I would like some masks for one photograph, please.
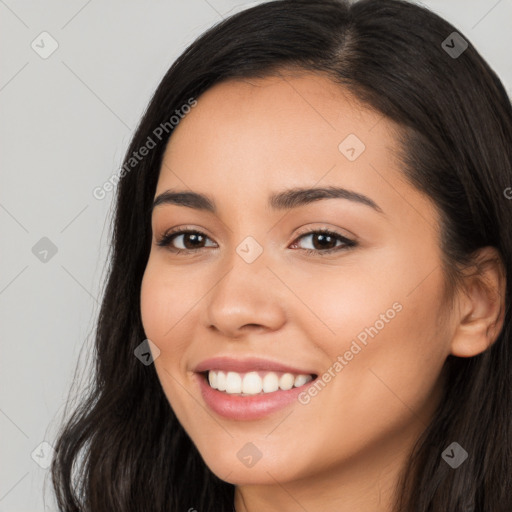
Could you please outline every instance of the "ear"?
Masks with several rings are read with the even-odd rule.
[[[458,300],[459,304],[457,322],[451,344],[451,354],[460,357],[471,357],[482,353],[494,343],[502,330],[505,314],[506,272],[499,252],[496,248],[488,246],[480,249],[475,253],[474,266],[469,271],[465,272],[463,290],[459,291]]]

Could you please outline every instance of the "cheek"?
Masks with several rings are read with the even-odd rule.
[[[376,272],[374,275],[368,267],[358,268],[353,265],[335,269],[328,273],[320,271],[311,278],[298,280],[290,275],[287,282],[299,298],[303,298],[304,303],[310,311],[305,314],[296,314],[295,319],[301,324],[304,331],[309,333],[308,339],[322,346],[329,355],[335,357],[349,348],[351,340],[359,335],[364,338],[365,329],[377,323],[379,330],[383,328],[381,317],[383,314],[390,323],[397,315],[396,311],[403,296],[403,287],[391,277],[396,273]],[[303,305],[298,304],[297,309],[305,310]],[[295,304],[291,299],[289,304]]]
[[[160,355],[154,362],[154,367],[165,395],[174,412],[182,419],[187,417],[187,411],[194,406],[187,402],[188,396],[183,393],[183,382],[179,383],[182,375],[178,369],[183,359],[182,357],[186,348],[186,344],[180,343],[180,336],[187,338],[187,336],[183,336],[183,329],[186,325],[186,312],[190,310],[189,302],[194,303],[193,298],[189,301],[184,297],[180,286],[175,279],[171,279],[167,270],[156,262],[149,260],[141,284],[140,302],[141,316],[145,335],[159,347]],[[182,329],[178,336],[177,330]]]
[[[197,302],[199,290],[195,287],[190,287],[190,278],[178,273],[172,273],[161,263],[149,259],[141,284],[140,299],[141,316],[145,333],[149,339],[154,339],[161,349],[165,350],[165,345],[173,339],[178,322],[184,322],[192,315],[194,310],[193,306]]]
[[[436,322],[435,312],[439,304],[435,285],[428,290],[433,295],[414,298],[401,297],[402,309],[393,309],[393,314],[388,314],[388,323],[378,318],[381,312],[385,314],[389,302],[372,302],[365,314],[353,305],[345,312],[346,327],[352,331],[337,337],[337,343],[325,347],[333,365],[340,355],[344,360],[343,369],[331,368],[335,376],[310,404],[317,414],[309,416],[320,416],[326,408],[330,411],[330,420],[315,428],[320,430],[319,437],[335,439],[326,460],[333,465],[340,456],[340,450],[346,454],[372,446],[377,447],[384,439],[414,437],[417,433],[417,429],[427,425],[439,398],[440,383],[439,376],[446,358],[445,341],[438,333],[440,329]],[[358,321],[353,321],[349,314],[357,315]]]
[[[359,343],[361,350],[345,368],[344,375],[348,384],[358,382],[350,389],[353,405],[360,408],[361,419],[369,411],[373,411],[374,417],[381,416],[381,425],[393,422],[408,422],[412,416],[423,417],[426,425],[436,399],[434,395],[439,389],[441,372],[449,350],[449,335],[440,323],[438,313],[441,303],[442,284],[438,274],[425,284],[420,293],[407,295],[410,289],[404,287],[404,293],[397,297],[402,309],[394,315],[385,315],[389,321],[376,322],[374,318],[368,318],[368,322],[360,332],[365,334],[365,344]]]
[[[148,266],[144,274],[141,285],[140,301],[141,315],[144,330],[147,337],[153,341],[158,342],[165,331],[164,325],[168,308],[164,287],[160,281],[156,278],[156,273]]]
[[[323,283],[316,281],[308,296],[309,300],[319,308],[314,311],[334,332],[329,334],[319,321],[316,336],[312,337],[327,356],[333,366],[341,355],[344,359],[342,370],[339,366],[331,371],[337,375],[332,390],[343,403],[352,405],[342,414],[354,415],[358,409],[362,423],[370,410],[379,411],[386,417],[391,410],[395,414],[401,411],[408,415],[410,406],[413,410],[421,410],[428,400],[436,384],[449,351],[450,332],[442,322],[443,277],[440,268],[431,273],[432,265],[421,264],[413,266],[410,259],[389,255],[381,260],[384,264],[367,267],[364,273],[353,271],[325,282],[323,290],[329,290],[329,295],[322,295],[317,287]],[[386,409],[393,401],[398,409]]]

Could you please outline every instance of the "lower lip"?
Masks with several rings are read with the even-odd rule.
[[[213,389],[208,383],[204,374],[200,374],[196,373],[199,383],[202,396],[207,405],[216,413],[224,417],[235,420],[253,420],[262,418],[285,407],[293,402],[298,400],[298,395],[307,389],[307,387],[314,383],[316,379],[308,382],[302,386],[292,388],[289,390],[279,390],[274,392],[249,396],[244,396],[232,395]]]

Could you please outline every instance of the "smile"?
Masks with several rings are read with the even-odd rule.
[[[278,372],[250,372],[243,374],[236,372],[207,371],[193,374],[197,381],[201,395],[207,408],[218,415],[229,420],[242,421],[248,421],[262,419],[297,402],[299,394],[306,391],[308,387],[316,382],[318,376],[314,375],[284,373],[280,376]],[[209,383],[209,379],[218,379],[213,383],[218,386],[220,381],[222,387],[223,376],[219,374],[224,374],[224,384],[229,387],[229,391],[216,389]],[[251,389],[253,393],[241,393],[242,389]],[[241,388],[244,381],[248,387]],[[281,389],[281,381],[284,387],[289,389]],[[271,392],[276,386],[276,382],[279,387]],[[257,391],[261,385],[261,391]],[[262,390],[264,386],[267,391]],[[292,387],[288,387],[293,383]]]
[[[231,371],[226,372],[210,370],[206,372],[210,387],[214,389],[231,395],[250,396],[260,394],[272,393],[280,390],[285,391],[302,386],[315,378],[311,375],[301,374],[295,375],[288,372],[264,371],[253,371],[242,373]]]

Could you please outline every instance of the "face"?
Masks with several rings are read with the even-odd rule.
[[[450,329],[443,325],[443,278],[438,235],[439,217],[431,201],[405,181],[393,151],[397,149],[393,124],[379,114],[362,108],[348,93],[324,77],[313,73],[223,83],[208,89],[175,130],[167,146],[155,194],[160,199],[152,214],[153,241],[141,288],[141,310],[145,334],[160,351],[154,366],[171,407],[211,470],[222,479],[238,485],[283,483],[347,474],[354,476],[377,470],[404,454],[425,427],[440,396],[442,366],[449,352]],[[161,195],[180,191],[208,196],[211,208],[189,196]],[[339,190],[335,193],[309,192],[285,195],[288,190],[321,189]],[[213,384],[228,391],[211,389],[204,372],[210,370]],[[158,242],[172,230],[163,246]]]

